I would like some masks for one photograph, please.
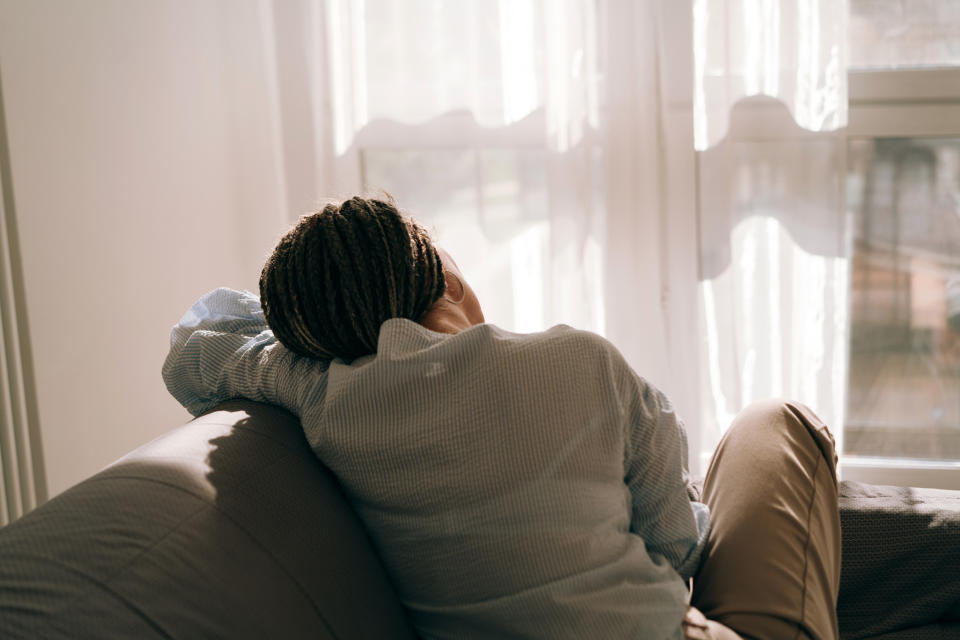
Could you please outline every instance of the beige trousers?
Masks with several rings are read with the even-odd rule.
[[[835,445],[828,428],[809,408],[794,402],[769,401],[750,406],[735,419],[716,450],[705,479],[703,501],[710,507],[712,527],[702,564],[694,581],[692,604],[707,616],[749,640],[838,639],[836,607],[839,586],[841,544]],[[695,624],[685,627],[689,638],[731,638],[719,624],[707,629]]]

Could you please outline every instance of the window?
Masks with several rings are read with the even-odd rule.
[[[847,194],[852,221],[852,250],[850,380],[845,444],[846,452],[869,456],[960,460],[960,209],[960,137],[864,138],[849,139]]]
[[[846,201],[851,272],[849,388],[842,463],[844,478],[880,483],[957,488],[960,477],[960,2],[850,0],[850,103],[847,149]]]

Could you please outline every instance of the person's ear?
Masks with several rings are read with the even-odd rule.
[[[446,286],[443,296],[447,301],[453,304],[458,304],[462,303],[465,297],[465,289],[462,282],[458,276],[449,270],[444,270],[444,274]]]

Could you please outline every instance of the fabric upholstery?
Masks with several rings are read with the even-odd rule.
[[[148,444],[0,531],[0,637],[7,639],[64,638],[413,638],[412,631],[362,527],[346,503],[335,480],[311,452],[295,419],[282,410],[255,403],[234,401]]]
[[[843,557],[838,612],[841,636],[845,640],[928,640],[946,638],[960,638],[960,491],[870,485],[846,481],[841,483],[840,500],[841,525],[843,533]]]

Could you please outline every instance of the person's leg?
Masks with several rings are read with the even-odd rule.
[[[739,414],[717,448],[704,482],[703,500],[711,508],[711,529],[704,558],[694,582],[693,604],[709,618],[721,622],[746,638],[760,640],[788,640],[798,638],[834,640],[838,637],[836,607],[839,584],[841,547],[835,452],[832,435],[812,411],[797,403],[773,401],[752,405]]]

